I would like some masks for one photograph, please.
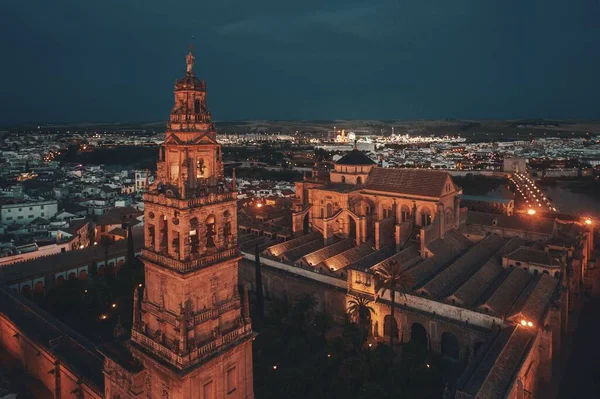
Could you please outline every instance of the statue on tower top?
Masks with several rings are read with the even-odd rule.
[[[186,57],[187,71],[188,74],[192,74],[192,70],[195,58],[192,52],[192,50],[190,47],[190,51]]]

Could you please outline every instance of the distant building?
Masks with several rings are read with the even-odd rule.
[[[22,225],[28,224],[37,218],[50,218],[57,214],[58,210],[58,205],[56,200],[52,200],[48,201],[26,202],[19,203],[7,204],[0,205],[0,218],[2,223],[9,225],[15,223]]]
[[[146,170],[142,171],[138,170],[136,171],[135,172],[135,191],[137,192],[146,190],[145,189],[147,184],[149,184],[149,172]]]

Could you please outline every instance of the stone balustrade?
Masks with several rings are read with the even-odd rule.
[[[213,254],[200,257],[195,259],[183,260],[177,260],[157,253],[147,248],[142,250],[142,258],[151,262],[170,268],[179,272],[186,272],[194,270],[219,262],[229,259],[232,259],[239,256],[239,250],[234,246],[233,248],[222,250]]]
[[[188,367],[201,361],[219,350],[222,346],[241,338],[252,334],[252,329],[250,324],[245,324],[214,339],[192,350],[188,353],[184,355],[180,355],[163,345],[146,336],[140,331],[132,329],[132,340],[138,344],[150,350],[154,353],[162,357],[171,363],[183,367]]]
[[[208,193],[208,194],[188,199],[181,199],[167,196],[162,194],[157,191],[149,192],[143,194],[144,202],[157,204],[184,210],[191,208],[193,208],[221,203],[231,201],[237,200],[237,192],[232,191],[212,192]]]

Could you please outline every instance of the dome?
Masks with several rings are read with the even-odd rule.
[[[206,85],[205,81],[199,79],[191,73],[186,73],[186,75],[175,83],[175,90],[185,90],[206,91]]]
[[[346,154],[335,163],[341,165],[371,165],[376,163],[367,156],[367,155],[355,148],[351,151]]]

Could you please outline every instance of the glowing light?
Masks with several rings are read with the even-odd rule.
[[[88,292],[87,288],[85,291],[84,289],[84,293],[88,293]]]
[[[530,321],[527,323],[528,327],[533,327],[533,323]]]
[[[99,243],[95,242],[94,241],[93,245],[97,245]]]
[[[426,364],[426,367],[429,368],[430,368],[430,364]]]
[[[585,220],[585,224],[590,225],[592,224],[592,220],[590,218],[586,218]]]
[[[527,326],[527,324],[526,320],[521,320],[521,325],[526,326]]]
[[[528,215],[534,215],[536,214],[536,210],[531,208],[527,210]]]
[[[141,282],[138,286],[139,287],[141,288],[142,286]]]
[[[262,207],[262,203],[257,203],[257,205],[255,205],[259,208]]]
[[[115,304],[114,302],[112,305],[112,308],[116,308],[117,306],[116,302]]]
[[[372,347],[372,343],[370,343],[368,345],[370,349]]]
[[[104,314],[100,316],[101,321],[102,320],[106,320],[107,319],[107,315]]]
[[[330,358],[331,356],[331,354],[327,354],[327,357]]]
[[[81,244],[79,248],[81,249],[85,248],[84,247],[83,243],[82,246]]]
[[[277,365],[273,365],[273,370],[277,370]]]

